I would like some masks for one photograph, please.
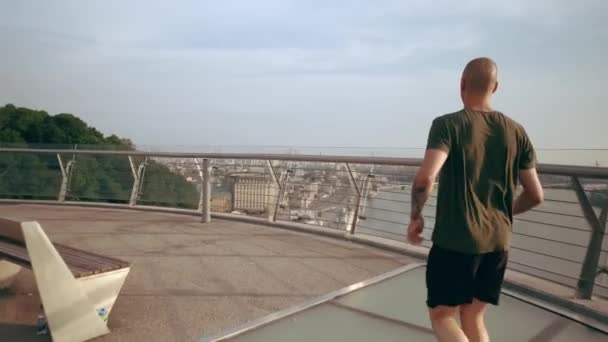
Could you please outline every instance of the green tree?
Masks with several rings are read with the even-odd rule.
[[[71,148],[77,145],[87,149],[135,150],[135,146],[131,140],[112,135],[107,137],[74,115],[64,113],[52,116],[43,111],[21,108],[10,104],[0,107],[0,146],[14,146],[18,144],[32,147]],[[128,203],[133,183],[133,178],[127,156],[108,156],[62,155],[64,162],[74,159],[68,195],[68,200]],[[7,198],[34,199],[51,199],[56,198],[61,182],[61,175],[59,163],[55,155],[42,154],[38,155],[1,152],[0,157],[0,197]],[[191,208],[196,207],[198,200],[198,191],[181,176],[172,173],[167,167],[149,160],[143,189],[142,202],[149,204]],[[142,158],[135,158],[139,164]]]
[[[186,181],[183,177],[173,174],[166,166],[153,162],[147,165],[146,172],[143,184],[142,195],[142,202],[148,205],[171,206],[194,209],[198,207],[199,196],[198,192],[194,186]]]

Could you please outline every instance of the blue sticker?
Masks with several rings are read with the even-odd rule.
[[[104,308],[102,308],[97,310],[98,315],[105,321],[107,321],[108,317],[108,313],[106,309]]]

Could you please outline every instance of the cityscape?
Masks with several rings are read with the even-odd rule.
[[[393,207],[398,212],[409,212],[409,190],[416,171],[415,167],[398,167],[367,165],[359,165],[351,169],[340,163],[284,162],[270,167],[271,163],[261,160],[213,160],[211,175],[211,207],[213,211],[220,212],[272,218],[279,219],[338,229],[349,229],[357,208],[358,219],[367,219],[366,212],[368,208],[377,215],[379,219],[392,213],[380,212],[387,207]],[[190,159],[170,159],[157,159],[157,160],[201,190],[202,178],[201,163]],[[571,189],[571,179],[561,176],[541,175],[543,186],[547,189]],[[608,181],[586,181],[582,186],[595,198],[608,192]],[[369,228],[381,231],[396,225],[400,227],[398,231],[402,234],[409,218],[403,215],[398,221],[374,222],[381,227]]]
[[[269,162],[256,160],[218,160],[213,162],[211,174],[211,206],[213,211],[263,217],[276,215],[281,219],[345,230],[352,222],[354,211],[359,202],[361,212],[358,214],[363,215],[366,200],[376,197],[380,190],[393,188],[399,191],[412,181],[416,168],[360,165],[351,169],[352,176],[345,164],[333,163],[292,162],[273,165],[271,171]],[[200,168],[202,164],[190,159],[156,159],[161,163],[193,184],[200,192],[202,172]],[[362,201],[358,202],[357,188],[362,192]]]

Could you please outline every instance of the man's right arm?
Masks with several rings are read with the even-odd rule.
[[[523,169],[519,171],[519,180],[523,187],[523,191],[516,199],[513,204],[513,214],[515,215],[523,213],[541,204],[544,199],[544,192],[535,168],[530,168],[528,169]]]

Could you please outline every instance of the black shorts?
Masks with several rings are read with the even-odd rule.
[[[487,303],[498,305],[508,258],[508,252],[504,251],[473,255],[451,251],[434,245],[429,252],[426,271],[427,297],[427,306],[433,308],[440,305],[445,306],[455,306],[472,303],[474,298]]]

